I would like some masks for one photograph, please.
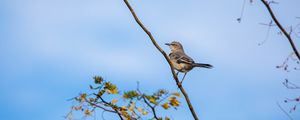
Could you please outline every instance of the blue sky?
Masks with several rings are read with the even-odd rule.
[[[162,56],[154,47],[146,35],[135,22],[122,0],[0,0],[0,7],[0,119],[5,120],[63,120],[63,116],[68,112],[72,103],[65,100],[77,95],[78,93],[87,91],[94,75],[101,75],[106,79],[118,84],[122,90],[134,89],[138,80],[144,92],[151,92],[160,88],[165,88],[171,91],[177,91],[167,63]],[[257,46],[265,39],[268,28],[258,23],[267,23],[271,20],[264,6],[257,0],[252,4],[246,3],[242,24],[236,21],[240,14],[243,0],[212,0],[208,1],[190,0],[181,1],[167,0],[129,0],[140,18],[153,34],[157,41],[165,51],[169,52],[168,48],[162,44],[175,40],[180,41],[185,48],[186,52],[198,62],[209,63],[215,66],[213,70],[195,69],[189,73],[185,80],[184,85],[197,112],[201,119],[206,120],[224,119],[229,120],[281,120],[288,119],[276,105],[277,100],[281,103],[285,98],[291,98],[299,96],[299,91],[288,90],[280,83],[286,78],[300,84],[298,71],[288,73],[275,68],[292,52],[287,39],[279,35],[276,27],[271,28],[269,38],[263,46]],[[280,4],[271,6],[284,26],[296,25],[299,21],[295,16],[299,16],[299,0],[277,0]],[[176,120],[193,119],[184,103],[180,109],[169,115]],[[290,115],[296,119],[300,119],[299,110]],[[296,45],[300,46],[299,38],[294,37]],[[283,105],[285,109],[289,109],[287,105]]]

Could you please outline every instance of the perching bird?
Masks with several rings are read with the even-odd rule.
[[[182,82],[187,73],[195,67],[209,68],[209,69],[213,67],[212,65],[208,64],[199,63],[195,63],[192,58],[186,55],[184,51],[183,46],[178,42],[174,41],[170,43],[168,43],[164,44],[170,46],[171,52],[169,55],[169,57],[175,69],[178,71],[177,74],[178,76],[178,72],[180,72],[184,73],[184,75],[181,81],[182,84]]]

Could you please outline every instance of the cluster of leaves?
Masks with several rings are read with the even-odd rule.
[[[72,120],[74,119],[73,112],[75,111],[79,112],[84,115],[84,117],[92,116],[94,111],[98,109],[102,109],[102,110],[107,112],[114,113],[119,116],[120,120],[138,120],[147,119],[166,120],[170,120],[170,118],[166,116],[165,117],[161,117],[156,114],[156,110],[160,108],[163,110],[168,110],[171,108],[177,109],[180,105],[180,101],[177,99],[182,96],[179,92],[170,93],[165,90],[161,89],[151,94],[142,93],[139,89],[129,91],[121,92],[119,91],[118,87],[110,82],[103,80],[103,77],[95,76],[94,79],[94,85],[90,85],[91,92],[90,94],[86,93],[82,93],[78,96],[73,98],[72,101],[75,101],[75,104],[71,108],[70,112],[66,116],[67,119]]]

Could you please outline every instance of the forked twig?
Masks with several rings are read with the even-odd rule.
[[[284,28],[277,19],[272,10],[270,6],[270,3],[273,3],[274,1],[269,2],[265,0],[261,0],[261,1],[265,6],[267,9],[273,20],[281,31],[285,36],[288,40],[294,52],[298,59],[299,61],[300,59],[300,55],[293,41],[293,40],[290,35]]]

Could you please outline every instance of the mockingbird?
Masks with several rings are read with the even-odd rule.
[[[187,73],[195,67],[209,68],[209,69],[213,67],[212,65],[208,64],[199,63],[195,63],[192,58],[185,54],[183,47],[179,42],[175,41],[168,43],[164,44],[170,46],[171,52],[169,55],[169,57],[175,69],[178,71],[177,74],[177,76],[179,72],[185,73],[181,81],[181,83],[182,83]]]

